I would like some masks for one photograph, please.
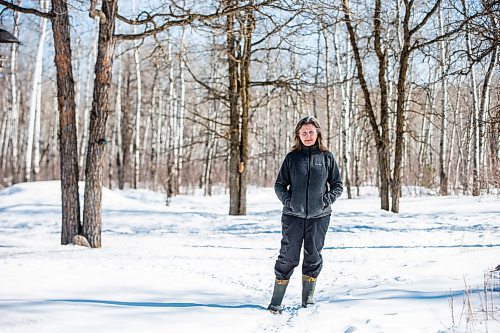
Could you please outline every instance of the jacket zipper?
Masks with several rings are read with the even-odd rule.
[[[306,195],[306,220],[308,217],[308,198],[309,190],[310,174],[311,158],[312,154],[310,148],[308,152],[309,153],[308,164],[308,174],[307,178]]]

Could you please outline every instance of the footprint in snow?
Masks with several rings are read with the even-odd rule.
[[[353,326],[349,326],[344,332],[345,333],[351,333],[356,331],[357,329],[357,328]]]

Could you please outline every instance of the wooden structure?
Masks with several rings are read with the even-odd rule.
[[[0,28],[0,44],[5,44],[20,43],[16,37],[12,34],[6,30]],[[7,61],[7,56],[3,54],[0,51],[0,72],[3,71],[5,62]]]

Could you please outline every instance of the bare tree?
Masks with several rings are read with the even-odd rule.
[[[249,135],[248,128],[250,101],[250,62],[252,38],[253,31],[255,27],[254,14],[252,9],[247,9],[240,14],[232,13],[227,16],[226,23],[227,47],[227,54],[229,81],[230,125],[230,159],[229,172],[230,206],[229,215],[246,215],[246,197],[249,144]],[[225,0],[224,4],[228,9],[236,4],[233,0]],[[252,0],[249,4],[253,4]]]
[[[41,104],[40,95],[42,87],[41,83],[43,60],[43,54],[45,43],[47,18],[41,16],[40,21],[40,36],[37,51],[35,67],[32,82],[32,87],[30,96],[29,119],[26,150],[25,165],[25,181],[31,180],[32,168],[34,164],[35,174],[35,179],[39,169],[39,137]],[[47,12],[48,2],[44,0],[40,3],[42,12]],[[33,147],[35,144],[35,158],[33,162]]]
[[[378,124],[372,96],[368,86],[357,36],[353,25],[351,9],[348,0],[342,0],[342,9],[344,13],[345,22],[349,34],[349,38],[353,51],[356,64],[357,76],[360,82],[365,104],[365,108],[375,140],[377,151],[379,179],[379,186],[381,201],[381,209],[389,210],[389,192],[390,176],[389,155],[390,151],[389,130],[389,116],[387,83],[386,80],[387,53],[382,51],[381,36],[381,0],[375,0],[375,9],[373,18],[374,24],[374,44],[375,50],[378,60],[378,75],[380,90],[380,125]]]
[[[187,0],[176,2],[174,6],[160,5],[153,10],[144,2],[129,19],[116,13],[116,25],[133,25],[112,34],[112,39],[132,48],[114,55],[121,63],[113,78],[105,76],[107,93],[100,92],[100,105],[92,105],[91,92],[95,60],[85,63],[96,39],[83,38],[75,47],[80,87],[77,92],[77,106],[86,104],[88,112],[77,112],[81,117],[74,125],[78,132],[82,166],[90,144],[101,148],[102,171],[105,184],[156,188],[160,183],[169,197],[201,186],[209,196],[213,189],[223,188],[232,196],[236,214],[244,213],[247,183],[270,186],[284,154],[288,151],[292,137],[290,125],[304,115],[314,113],[325,126],[332,150],[342,157],[342,175],[359,189],[363,185],[377,185],[381,190],[381,203],[390,208],[389,196],[408,184],[432,190],[472,192],[474,129],[478,134],[478,188],[492,190],[498,175],[498,96],[497,91],[498,45],[494,18],[499,18],[489,1],[467,2],[467,13],[460,2],[442,0],[442,17],[431,13],[437,0],[422,2],[398,0],[367,3],[332,0],[294,2],[234,0],[212,2],[213,13],[198,14],[201,4]],[[24,56],[28,48],[20,48],[21,57],[29,60],[20,64],[15,88],[4,75],[0,81],[0,91],[9,92],[0,96],[0,107],[10,112],[0,115],[2,185],[11,180],[5,166],[13,161],[11,155],[15,116],[9,111],[15,94],[19,105],[17,138],[22,166],[26,151],[29,99],[18,97],[28,89],[35,62]],[[41,179],[59,177],[53,150],[55,138],[53,112],[49,112],[55,86],[43,85],[40,139],[33,138],[33,145],[40,143]],[[95,7],[100,1],[93,1],[92,12],[103,23],[107,16]],[[100,214],[95,207],[101,198],[94,195],[87,204],[94,207],[85,211]],[[91,116],[105,131],[89,132]],[[475,87],[477,115],[472,112],[474,103],[470,87]],[[141,84],[137,84],[136,64],[140,61]],[[228,37],[233,37],[233,49],[228,53]],[[227,23],[231,16],[233,29],[228,36]],[[52,20],[53,12],[36,11]],[[81,33],[78,19],[73,27],[77,34]],[[465,47],[466,29],[471,47]],[[105,147],[110,140],[109,160]],[[471,84],[471,69],[477,82]],[[105,106],[110,96],[114,106]],[[137,101],[142,103],[137,117]],[[135,153],[139,154],[139,163],[135,162]],[[310,22],[321,22],[319,27]],[[354,39],[358,55],[353,48]]]
[[[4,0],[0,0],[0,4],[13,10],[51,19],[54,43],[59,115],[59,141],[62,209],[62,221],[61,244],[65,245],[71,243],[74,236],[79,234],[81,229],[78,187],[78,165],[75,108],[73,71],[71,61],[71,44],[68,5],[66,0],[52,0],[52,9],[50,13],[34,9],[21,7]]]
[[[134,58],[136,81],[137,86],[136,95],[135,118],[135,130],[133,150],[134,154],[134,180],[133,184],[135,189],[137,189],[139,184],[140,166],[141,168],[140,157],[141,120],[142,93],[142,79],[141,72],[139,56],[140,57],[139,45],[135,44],[134,47]],[[132,0],[132,10],[135,11],[135,2],[136,1]],[[136,29],[136,25],[133,25],[133,34],[137,33]]]
[[[374,110],[371,94],[368,87],[358,43],[358,38],[354,29],[348,0],[341,0],[346,23],[355,57],[358,77],[363,91],[367,114],[371,125],[378,153],[380,180],[381,208],[388,210],[389,206],[389,162],[390,148],[389,125],[389,88],[386,75],[388,51],[389,45],[383,45],[382,13],[383,9],[381,0],[374,0],[373,29],[374,52],[378,60],[378,81],[380,89],[380,126],[377,122]],[[415,35],[423,28],[439,7],[441,0],[436,0],[429,11],[422,14],[423,18],[415,24],[410,21],[416,11],[414,1],[404,0],[404,15],[402,19],[402,28],[403,32],[401,48],[397,52],[398,66],[396,102],[396,120],[393,175],[391,184],[392,200],[391,210],[399,213],[399,204],[401,193],[401,178],[404,146],[406,109],[408,94],[407,79],[411,53],[419,49],[419,43],[415,41]]]
[[[448,83],[447,74],[447,44],[445,40],[439,42],[439,63],[441,79],[441,112],[440,116],[441,120],[440,125],[440,140],[439,145],[440,149],[439,156],[439,168],[440,188],[439,193],[442,195],[448,195],[448,173],[446,161],[446,148],[447,118]],[[445,30],[444,32],[443,9],[441,5],[440,7],[438,19],[440,34],[444,36]]]
[[[84,208],[83,215],[83,233],[92,247],[101,247],[102,201],[102,187],[104,158],[106,139],[106,122],[109,111],[109,91],[111,80],[114,50],[116,43],[114,36],[115,23],[117,12],[117,0],[103,0],[101,10],[97,11],[92,2],[91,13],[99,17],[99,34],[98,41],[97,58],[95,66],[95,75],[93,99],[89,131],[89,138],[86,161],[85,178]]]
[[[426,24],[440,6],[441,0],[437,0],[429,11],[423,14],[423,19],[412,27],[410,20],[414,11],[414,5],[413,1],[404,0],[405,8],[405,12],[403,22],[403,45],[399,55],[399,69],[397,87],[396,124],[395,154],[394,157],[394,168],[392,184],[392,204],[391,211],[399,213],[399,203],[401,195],[401,180],[402,166],[403,150],[405,131],[405,119],[407,112],[405,108],[405,104],[407,100],[407,77],[410,55],[413,52],[418,49],[418,44],[414,43],[415,36]]]
[[[95,62],[95,58],[97,50],[97,40],[93,40],[89,53],[89,59],[87,65],[85,82],[84,89],[84,96],[83,107],[80,113],[82,118],[81,121],[80,139],[79,166],[82,174],[80,179],[85,179],[85,170],[86,156],[88,145],[90,115],[92,107],[92,95],[93,73],[92,69]]]

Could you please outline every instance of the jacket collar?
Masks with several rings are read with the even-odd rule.
[[[301,142],[301,148],[303,149],[300,151],[307,155],[311,154],[317,154],[320,152],[318,144],[313,145],[313,146],[308,147],[304,146]]]

